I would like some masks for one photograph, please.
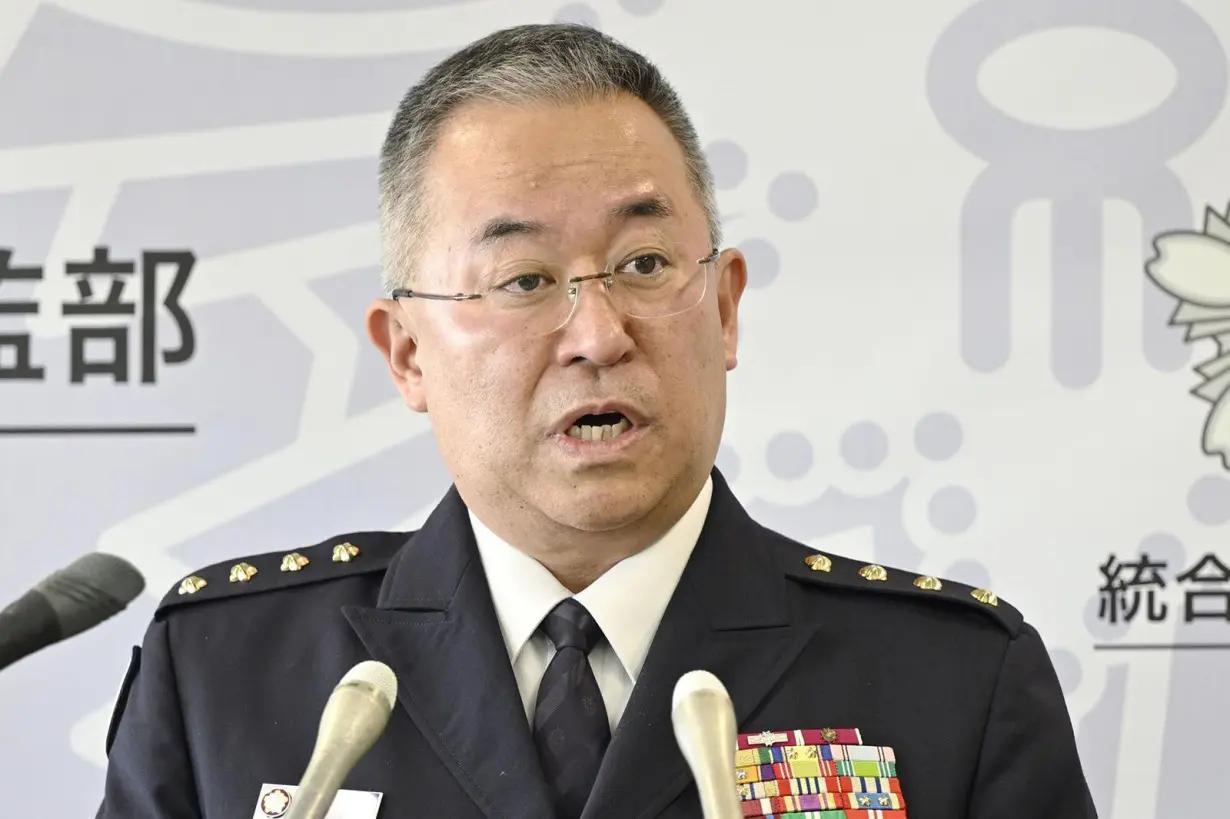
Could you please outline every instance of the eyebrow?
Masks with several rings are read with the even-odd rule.
[[[548,232],[547,226],[541,222],[503,217],[497,217],[487,221],[473,234],[472,243],[475,247],[484,248],[511,237],[522,236],[537,236]],[[610,210],[608,217],[609,221],[622,222],[637,218],[668,219],[674,212],[667,199],[659,194],[639,197],[619,204]]]
[[[481,249],[510,237],[540,235],[547,231],[546,226],[539,222],[527,220],[519,220],[506,217],[499,217],[486,221],[474,235],[471,243],[476,247]]]
[[[665,219],[673,216],[673,210],[665,197],[656,195],[643,196],[616,206],[610,212],[611,221],[626,221],[633,218],[646,217],[661,219]]]

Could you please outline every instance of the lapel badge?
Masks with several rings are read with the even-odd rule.
[[[747,736],[747,744],[750,746],[772,746],[789,741],[789,735],[785,733],[777,733],[766,731],[759,734],[751,735]]]
[[[769,749],[777,746],[811,746],[825,744],[862,745],[861,731],[853,728],[835,728],[827,727],[820,729],[799,729],[787,731],[766,731],[738,735],[736,746],[739,751]]]
[[[291,801],[291,795],[283,788],[274,788],[262,795],[259,805],[261,812],[272,819],[283,816],[289,808]]]

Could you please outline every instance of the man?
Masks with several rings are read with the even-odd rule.
[[[740,252],[721,248],[711,177],[694,130],[671,88],[645,59],[591,29],[528,25],[496,33],[444,61],[404,98],[387,136],[381,164],[381,219],[388,294],[369,309],[367,327],[409,409],[427,413],[455,485],[417,533],[354,532],[293,553],[252,556],[203,570],[167,593],[122,689],[110,736],[103,819],[216,819],[278,814],[309,759],[322,706],[336,682],[357,662],[377,658],[397,673],[398,703],[382,736],[345,781],[346,791],[382,793],[381,817],[620,819],[700,817],[697,793],[671,732],[670,705],[675,681],[693,668],[713,671],[732,695],[743,750],[730,771],[748,816],[845,806],[842,815],[947,819],[1086,819],[1094,815],[1063,698],[1041,639],[1015,609],[985,590],[814,552],[749,520],[713,463],[724,424],[726,373],[736,365],[738,307],[747,276]]]

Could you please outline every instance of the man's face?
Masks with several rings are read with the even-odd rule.
[[[493,316],[494,299],[458,303],[415,299],[377,302],[369,314],[369,328],[410,408],[429,413],[442,454],[465,500],[474,508],[535,515],[576,530],[610,530],[638,522],[663,502],[695,492],[713,464],[724,423],[726,371],[736,366],[737,308],[747,275],[739,252],[729,250],[699,275],[707,278],[703,300],[683,313],[650,320],[622,316],[598,280],[582,283],[575,310],[565,327],[545,334],[519,332],[516,323]],[[661,253],[690,274],[701,270],[696,261],[711,254],[705,216],[689,184],[682,151],[660,119],[641,101],[628,97],[572,106],[514,107],[486,104],[461,109],[442,132],[427,173],[427,223],[411,286],[427,293],[471,292],[537,270],[557,270],[568,276],[586,276],[616,264],[650,273]],[[591,413],[622,412],[606,439],[578,429]],[[504,288],[518,293],[544,284],[529,277]]]

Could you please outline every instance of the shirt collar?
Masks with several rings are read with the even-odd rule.
[[[687,512],[655,544],[615,565],[575,597],[592,614],[632,683],[636,681],[663,614],[702,530],[712,495],[712,481],[710,477]],[[470,512],[470,519],[506,647],[513,664],[544,618],[555,605],[573,595],[540,563],[500,539]]]

